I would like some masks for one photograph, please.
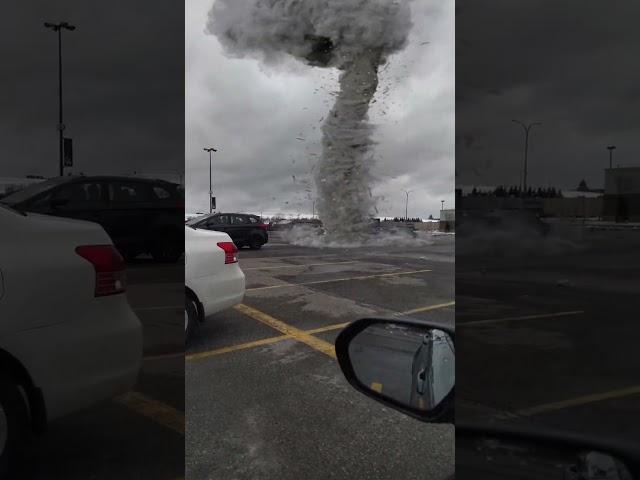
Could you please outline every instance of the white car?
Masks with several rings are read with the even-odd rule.
[[[4,478],[11,461],[29,430],[41,431],[47,422],[130,390],[136,382],[142,359],[142,335],[141,324],[127,302],[124,263],[105,231],[97,224],[58,217],[19,213],[0,204],[0,478]]]
[[[185,338],[188,340],[196,324],[210,315],[233,306],[243,301],[245,290],[245,276],[238,264],[237,248],[231,239],[226,233],[194,228],[190,226],[185,226]]]

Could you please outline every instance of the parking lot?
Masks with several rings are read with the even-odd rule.
[[[457,347],[461,354],[458,360],[457,418],[544,425],[560,429],[635,440],[639,429],[640,393],[640,360],[637,354],[637,294],[640,290],[637,271],[640,259],[637,247],[640,237],[637,231],[612,232],[574,231],[576,242],[550,254],[542,248],[509,258],[502,256],[458,257],[456,276]]]
[[[142,258],[128,265],[128,299],[143,324],[144,346],[144,360],[138,383],[131,392],[98,406],[51,423],[45,435],[34,437],[30,450],[30,462],[20,477],[26,479],[135,479],[172,480],[184,477],[184,379],[183,330],[184,267],[182,262],[169,265],[156,264]]]
[[[260,251],[241,250],[239,260],[248,280],[244,304],[212,316],[196,331],[185,360],[186,421],[185,470],[188,479],[230,478],[237,479],[415,478],[443,479],[454,472],[454,433],[451,425],[427,425],[384,407],[353,390],[343,378],[334,356],[333,341],[344,324],[363,317],[405,315],[454,323],[454,241],[452,236],[433,237],[432,245],[410,248],[323,249],[288,245],[276,236]]]

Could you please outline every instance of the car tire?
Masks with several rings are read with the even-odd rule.
[[[27,437],[29,424],[27,407],[18,386],[8,374],[0,372],[0,478],[9,478],[9,475],[16,466],[16,462]]]
[[[249,246],[251,250],[258,250],[262,247],[263,243],[263,241],[261,237],[257,236],[254,236],[250,238]]]
[[[184,243],[179,241],[175,238],[169,237],[162,238],[162,234],[160,234],[160,238],[155,241],[152,245],[150,253],[155,261],[165,263],[176,262],[182,256],[184,249]]]
[[[198,309],[195,300],[189,296],[185,296],[185,346],[190,341],[197,324],[198,318]]]

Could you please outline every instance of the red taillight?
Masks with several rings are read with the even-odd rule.
[[[126,290],[125,264],[123,258],[113,245],[87,245],[77,247],[75,251],[79,255],[85,259],[93,265],[96,275],[95,296],[106,296],[121,293]]]
[[[267,224],[260,224],[259,227],[260,228],[265,231],[268,231],[269,229],[269,225]]]
[[[218,242],[217,244],[225,253],[225,264],[230,264],[238,262],[237,254],[238,250],[236,246],[233,242]]]

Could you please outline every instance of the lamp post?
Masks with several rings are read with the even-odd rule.
[[[58,124],[59,136],[59,175],[63,177],[64,171],[64,141],[63,136],[65,127],[63,122],[62,77],[62,29],[72,31],[77,27],[66,22],[61,22],[56,24],[48,22],[44,23],[45,28],[51,29],[58,34],[58,56],[59,104],[59,120]]]
[[[408,205],[409,195],[412,191],[403,190],[406,195],[405,212],[405,220],[408,220]]]
[[[209,186],[209,205],[210,215],[212,212],[212,153],[217,151],[218,150],[212,147],[206,147],[202,149],[210,154],[209,155],[209,181],[210,179]]]
[[[611,170],[612,166],[612,162],[613,150],[617,149],[615,145],[611,145],[606,147],[609,152],[609,167]]]
[[[512,122],[519,124],[524,129],[525,135],[524,160],[523,182],[523,186],[522,191],[525,192],[527,188],[527,175],[528,153],[529,133],[532,127],[543,125],[539,122],[535,122],[527,125],[522,122],[518,120],[512,120]]]
[[[445,200],[441,200],[441,211],[445,210],[444,209],[444,206]]]

